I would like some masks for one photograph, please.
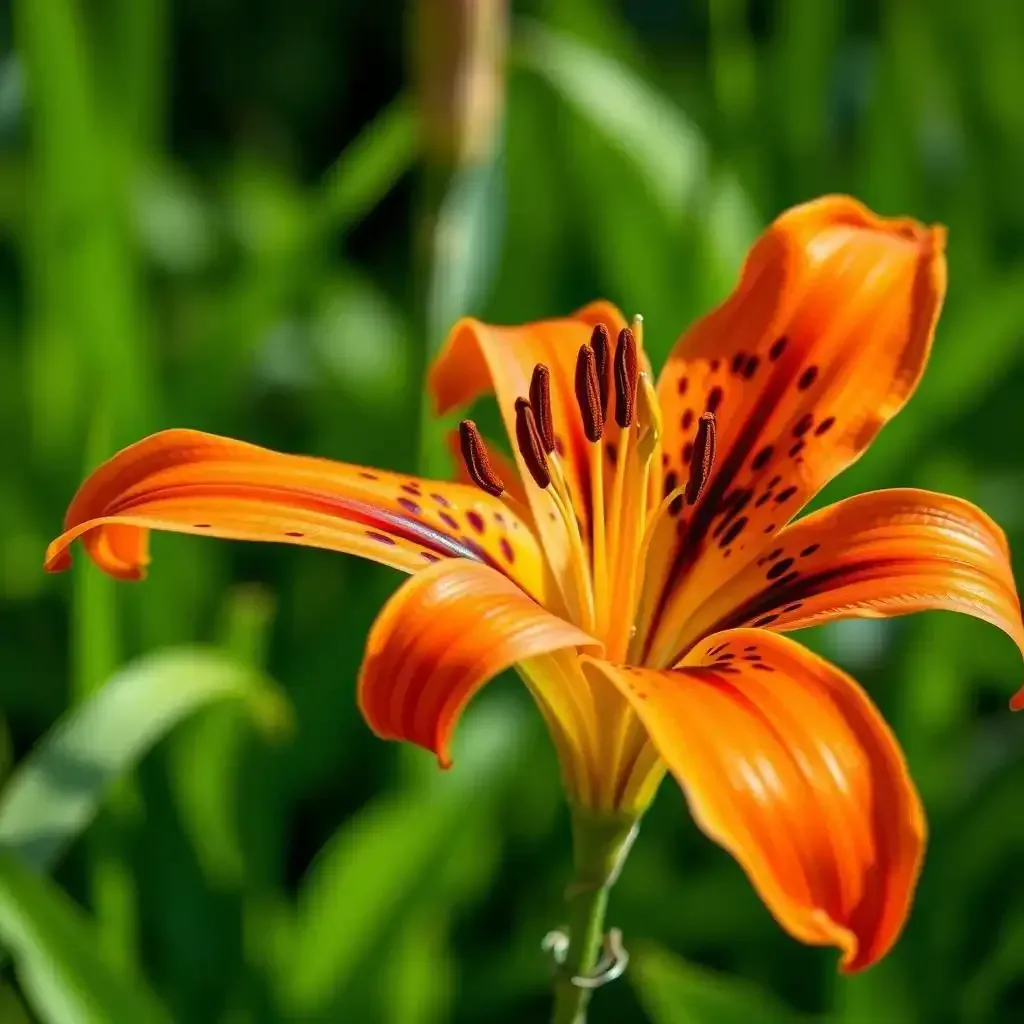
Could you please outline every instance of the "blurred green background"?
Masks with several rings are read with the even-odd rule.
[[[907,410],[826,497],[897,484],[946,489],[981,503],[1023,552],[1024,323],[1024,5],[1001,1],[544,0],[512,5],[505,56],[450,47],[468,4],[422,2],[430,31],[413,32],[410,6],[390,0],[2,0],[0,25],[0,781],[0,1022],[527,1022],[547,1018],[549,970],[539,940],[557,924],[570,865],[568,827],[551,746],[521,687],[502,679],[477,700],[462,729],[455,769],[442,775],[427,754],[374,740],[357,714],[352,689],[366,631],[398,575],[323,552],[158,536],[146,583],[114,585],[78,556],[73,574],[46,577],[41,558],[83,473],[121,445],[162,426],[195,426],[290,450],[391,467],[444,469],[438,426],[422,423],[421,382],[427,354],[461,311],[513,323],[566,312],[600,295],[643,315],[656,366],[685,323],[723,297],[754,234],[783,207],[828,191],[849,191],[880,211],[949,225],[949,300],[925,382]],[[613,895],[610,916],[635,956],[628,978],[597,994],[590,1020],[699,1024],[763,1022],[1008,1022],[1024,1019],[1024,723],[1005,706],[1022,673],[1010,641],[974,621],[938,614],[908,620],[838,624],[808,638],[866,684],[901,737],[928,809],[933,839],[905,937],[884,964],[855,979],[837,978],[833,952],[804,948],[782,934],[732,861],[696,832],[676,787],[664,785]],[[457,59],[488,103],[463,131],[416,97],[452,75]],[[469,142],[454,160],[450,135]]]

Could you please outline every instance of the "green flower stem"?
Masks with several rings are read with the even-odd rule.
[[[575,807],[572,814],[575,878],[566,895],[568,914],[568,947],[558,969],[554,986],[554,1010],[551,1024],[585,1024],[587,1007],[594,990],[574,983],[573,978],[590,976],[599,960],[605,931],[605,918],[609,894],[632,844],[639,824],[635,819],[622,817],[602,817]]]

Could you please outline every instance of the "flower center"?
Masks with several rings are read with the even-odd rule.
[[[578,350],[574,379],[575,405],[586,446],[571,462],[556,434],[549,367],[539,363],[532,372],[528,395],[515,400],[514,438],[518,452],[533,484],[551,503],[543,512],[559,527],[554,536],[541,531],[550,564],[565,567],[555,575],[569,618],[605,643],[608,658],[625,662],[639,647],[635,627],[648,551],[655,528],[685,501],[694,505],[710,478],[715,452],[715,416],[704,412],[697,426],[688,480],[679,487],[673,473],[663,479],[660,406],[648,373],[640,369],[638,337],[642,344],[642,321],[638,316],[631,327],[620,331],[613,351],[605,324],[595,326],[589,342]],[[461,449],[470,480],[491,495],[502,495],[505,486],[492,469],[486,447],[473,421],[460,424]],[[532,494],[535,518],[541,514]]]

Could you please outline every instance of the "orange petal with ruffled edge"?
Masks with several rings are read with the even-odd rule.
[[[311,457],[283,454],[232,439],[181,428],[154,434],[118,453],[87,477],[72,502],[65,519],[65,532],[48,547],[45,565],[52,572],[69,567],[71,542],[81,536],[89,556],[106,572],[121,579],[140,579],[148,562],[148,531],[154,529],[242,540],[283,542],[355,554],[412,573],[443,559],[464,558],[491,564],[542,600],[545,594],[545,568],[537,541],[526,524],[507,506],[474,487],[433,481]]]
[[[707,409],[716,415],[718,456],[698,506],[683,511],[684,529],[663,529],[651,555],[645,609],[659,635],[647,648],[655,664],[666,664],[678,632],[706,596],[755,557],[765,541],[793,517],[819,489],[855,460],[912,393],[925,367],[945,289],[944,231],[904,219],[883,219],[850,198],[828,197],[788,210],[773,223],[750,251],[734,294],[682,336],[661,374],[658,391],[663,410],[666,489],[687,477],[697,419]]]
[[[443,765],[449,765],[449,739],[463,708],[486,681],[516,663],[535,661],[555,651],[580,648],[599,652],[600,644],[575,626],[543,609],[505,576],[480,563],[450,561],[429,568],[405,583],[386,604],[370,631],[358,685],[359,705],[368,724],[380,737],[411,742],[435,753]],[[573,695],[555,692],[554,683],[550,692],[545,693],[543,711],[560,745],[567,742],[582,750],[591,740],[581,734],[580,720],[567,707]]]
[[[922,490],[893,489],[854,496],[810,514],[782,530],[749,565],[701,606],[688,628],[681,650],[707,633],[735,626],[752,625],[787,631],[846,617],[888,617],[929,610],[957,611],[986,621],[1005,631],[1024,653],[1024,625],[1004,533],[984,512],[965,500]]]
[[[608,678],[632,704],[658,751],[684,791],[700,829],[736,857],[771,912],[786,930],[804,943],[837,946],[842,952],[842,969],[849,973],[872,965],[893,946],[907,918],[923,855],[926,829],[922,808],[896,740],[865,693],[845,674],[791,640],[764,630],[738,629],[711,636],[690,653],[682,669],[665,671],[621,668],[588,659],[586,672]]]

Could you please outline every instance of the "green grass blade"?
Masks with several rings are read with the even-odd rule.
[[[171,1020],[153,994],[127,971],[113,972],[99,954],[96,937],[81,912],[55,884],[38,876],[10,851],[0,849],[0,944],[13,958],[22,990],[35,1013],[46,1024],[160,1024]]]
[[[275,732],[289,725],[289,709],[278,691],[251,669],[240,665],[214,650],[180,648],[144,657],[122,669],[93,697],[65,717],[21,764],[0,796],[0,848],[14,851],[33,869],[41,873],[53,865],[70,842],[89,823],[109,785],[133,765],[183,717],[214,701],[230,698],[243,700],[261,726]]]

